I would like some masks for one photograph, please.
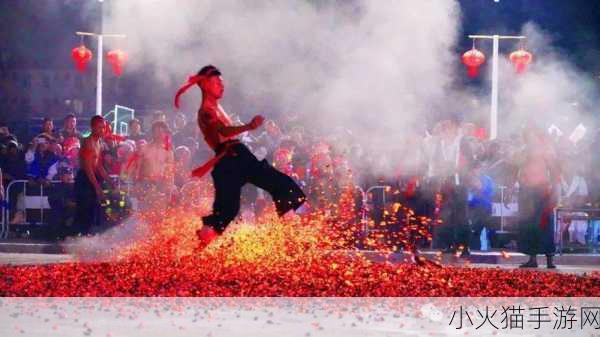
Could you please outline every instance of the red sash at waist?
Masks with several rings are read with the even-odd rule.
[[[200,166],[196,168],[191,172],[191,176],[194,177],[200,178],[206,174],[225,156],[231,152],[231,148],[235,145],[239,144],[241,142],[238,140],[232,140],[219,144],[215,149],[216,155],[212,158]]]

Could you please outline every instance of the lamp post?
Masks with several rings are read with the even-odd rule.
[[[493,42],[492,69],[492,76],[491,80],[492,84],[491,103],[490,114],[490,139],[492,140],[497,138],[498,134],[498,67],[499,45],[500,40],[508,39],[517,40],[522,40],[527,38],[524,36],[515,36],[493,35],[469,35],[468,37],[474,40],[479,39],[491,39]]]
[[[97,76],[96,99],[96,115],[102,115],[102,82],[103,60],[103,43],[105,37],[112,38],[125,38],[126,36],[122,34],[101,34],[89,32],[76,32],[76,35],[81,36],[89,36],[96,37],[98,41],[97,54]]]

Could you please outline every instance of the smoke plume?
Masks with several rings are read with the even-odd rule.
[[[107,1],[111,7],[106,11],[104,31],[127,33],[126,43],[133,69],[157,78],[162,86],[149,89],[169,102],[176,87],[189,75],[210,62],[222,69],[227,87],[224,102],[226,110],[238,113],[246,120],[258,113],[277,118],[296,118],[295,123],[329,136],[342,127],[351,130],[351,141],[381,153],[398,148],[405,137],[413,133],[422,136],[426,116],[439,109],[451,110],[448,97],[457,58],[453,49],[456,43],[460,14],[458,3],[453,0],[397,1],[254,1],[250,3],[232,0],[210,1],[132,1]],[[184,100],[184,110],[195,111],[200,94],[188,94]]]

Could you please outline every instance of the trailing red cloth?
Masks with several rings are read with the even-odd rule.
[[[196,168],[191,172],[191,176],[194,177],[200,178],[210,171],[225,155],[226,153],[224,152],[218,155],[217,155],[200,166]]]
[[[177,109],[179,109],[180,105],[180,96],[184,94],[189,88],[197,84],[203,79],[206,77],[202,75],[195,75],[189,77],[187,82],[180,87],[175,95],[174,104]]]
[[[219,150],[218,154],[200,166],[196,168],[191,172],[191,176],[194,177],[200,178],[210,171],[224,156],[232,153],[231,148],[235,145],[241,143],[237,140],[233,140],[228,142],[220,144],[221,148]]]

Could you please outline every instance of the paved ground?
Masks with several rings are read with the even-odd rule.
[[[75,260],[72,256],[65,254],[43,254],[21,253],[0,253],[0,265],[27,265],[46,264],[61,263],[73,261]]]

